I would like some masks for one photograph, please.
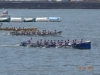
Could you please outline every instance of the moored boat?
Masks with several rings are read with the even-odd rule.
[[[24,18],[23,22],[35,22],[35,18]]]
[[[7,13],[9,12],[5,10],[5,12],[4,10],[0,16],[1,17],[6,17],[7,18],[11,16]]]
[[[10,22],[10,18],[8,17],[9,18],[3,17],[4,18],[0,17],[0,22]]]

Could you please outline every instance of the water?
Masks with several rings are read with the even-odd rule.
[[[13,36],[9,35],[9,32],[5,31],[0,31],[0,75],[67,75],[100,75],[100,51],[99,45],[100,43],[100,33],[99,35],[100,27],[100,16],[99,18],[100,10],[98,9],[6,9],[8,10],[11,17],[34,17],[32,18],[39,17],[61,17],[61,22],[41,22],[17,23],[12,22],[8,23],[3,23],[3,27],[36,27],[40,30],[46,29],[47,30],[55,30],[59,31],[61,30],[63,32],[61,37],[51,37],[53,36],[47,37],[37,37],[39,36],[32,37],[33,39],[32,41],[34,42],[41,39],[46,40],[50,39],[51,40],[64,40],[68,39],[71,41],[74,39],[78,39],[76,40],[83,39],[84,41],[89,40],[91,40],[92,44],[92,46],[91,50],[82,50],[70,48],[38,48],[20,47],[19,45],[21,41],[23,41],[27,40],[31,38],[30,36]],[[0,12],[4,11],[4,9],[0,9]],[[88,68],[91,67],[90,69]]]

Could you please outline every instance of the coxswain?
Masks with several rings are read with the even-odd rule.
[[[32,42],[31,43],[32,39],[32,37],[29,41],[28,39],[28,43],[31,44]]]

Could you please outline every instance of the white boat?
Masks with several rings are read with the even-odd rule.
[[[37,17],[36,20],[36,22],[48,22],[48,17]]]
[[[24,20],[22,21],[27,22],[35,22],[35,18],[24,18]]]
[[[11,16],[7,13],[9,12],[5,10],[5,12],[4,10],[0,16],[1,17],[9,17]]]
[[[11,18],[11,22],[22,22],[22,18]]]
[[[0,17],[0,22],[10,22],[10,18],[8,17]]]

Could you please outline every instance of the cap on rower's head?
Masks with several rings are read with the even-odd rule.
[[[39,40],[42,41],[42,39]]]

